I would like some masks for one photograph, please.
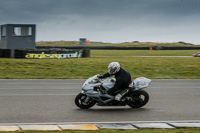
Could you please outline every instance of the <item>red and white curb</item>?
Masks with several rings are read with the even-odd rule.
[[[184,128],[189,128],[191,127],[200,128],[200,122],[150,122],[152,123],[146,122],[135,122],[133,123],[107,123],[81,124],[0,124],[0,131],[56,131],[75,130],[89,130],[108,129],[134,129],[132,130],[139,129],[165,129]]]

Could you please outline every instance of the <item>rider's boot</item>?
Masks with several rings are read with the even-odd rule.
[[[120,93],[115,96],[115,100],[120,101],[121,101],[122,95]]]
[[[127,88],[125,89],[119,93],[115,96],[115,100],[120,101],[125,100],[123,99],[127,97],[124,97],[129,93],[131,88]],[[123,97],[123,98],[122,99],[122,97]]]

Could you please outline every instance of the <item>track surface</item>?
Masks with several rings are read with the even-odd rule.
[[[95,106],[88,110],[82,110],[75,106],[74,101],[75,96],[81,91],[81,87],[84,81],[85,80],[72,80],[64,79],[58,80],[54,79],[46,80],[38,79],[40,80],[0,80],[0,123],[50,123],[73,122],[115,122],[138,121],[170,121],[193,120],[200,120],[200,80],[186,80],[178,79],[174,80],[160,79],[153,79],[151,85],[146,90],[150,96],[150,100],[148,104],[142,108],[138,109],[132,109],[128,106],[124,107],[101,107]]]

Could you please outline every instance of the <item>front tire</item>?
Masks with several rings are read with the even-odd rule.
[[[97,102],[92,99],[90,99],[86,104],[85,101],[86,97],[87,99],[87,95],[80,93],[76,96],[75,101],[76,106],[77,106],[82,109],[86,109],[90,108],[96,104],[96,103]]]
[[[140,91],[133,91],[132,94],[130,94],[133,99],[133,101],[128,104],[130,107],[134,108],[138,108],[142,107],[147,104],[147,103],[149,100],[149,95],[146,91],[142,90],[138,90]]]

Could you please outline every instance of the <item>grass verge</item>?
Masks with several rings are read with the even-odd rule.
[[[116,61],[120,63],[123,68],[130,72],[133,78],[144,76],[149,78],[156,79],[200,79],[200,58],[196,57],[187,58],[173,57],[138,57],[132,56],[137,53],[141,55],[149,52],[148,50],[138,51],[133,50],[129,51],[125,50],[111,50],[107,51],[95,50],[91,50],[91,58],[62,59],[6,59],[0,58],[0,79],[84,79],[96,74],[102,74],[107,72],[107,67],[110,62]],[[150,53],[147,55],[154,55],[152,54],[160,55],[164,53],[164,55],[172,55],[170,56],[178,55],[182,55],[182,51],[163,51],[160,53]],[[189,50],[186,56],[194,52]]]
[[[92,57],[98,57],[107,56],[105,57],[110,56],[112,57],[117,56],[115,57],[122,56],[193,56],[191,55],[195,53],[199,51],[197,50],[91,50],[91,53]]]

